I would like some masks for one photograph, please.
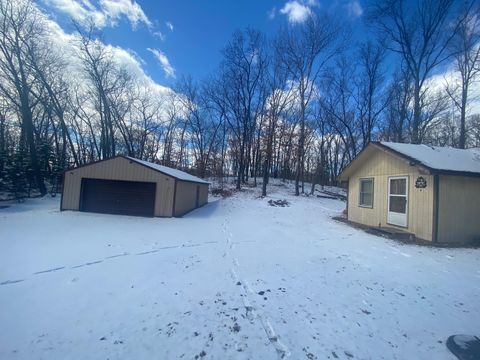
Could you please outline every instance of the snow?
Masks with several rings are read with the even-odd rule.
[[[478,148],[464,150],[447,147],[439,147],[424,145],[409,144],[389,142],[381,142],[381,144],[391,149],[417,160],[422,164],[432,169],[439,170],[455,171],[476,173],[480,173],[480,149]]]
[[[127,156],[128,159],[163,173],[171,176],[180,180],[195,182],[200,183],[209,184],[209,182],[195,176],[189,174],[185,172],[175,169],[161,165],[142,160]]]
[[[278,184],[268,198],[259,198],[260,189],[246,189],[227,199],[210,198],[210,203],[182,218],[144,218],[59,211],[59,199],[45,198],[28,201],[0,211],[0,359],[277,359],[281,358],[298,359],[455,359],[443,343],[451,333],[477,334],[479,330],[478,300],[480,296],[480,249],[445,249],[406,245],[369,234],[332,219],[344,209],[345,203],[337,200],[305,196],[295,197],[291,187]],[[290,203],[289,207],[272,207],[266,202],[285,198]]]

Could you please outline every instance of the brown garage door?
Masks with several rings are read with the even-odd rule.
[[[156,184],[154,183],[96,179],[83,178],[82,185],[80,205],[80,211],[114,214],[119,214],[141,216],[154,216],[154,211]]]

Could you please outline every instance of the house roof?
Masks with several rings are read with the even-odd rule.
[[[389,142],[380,142],[379,144],[413,160],[416,160],[420,164],[432,170],[452,172],[480,174],[480,148],[468,149],[459,149],[448,147],[438,147],[434,146],[410,144]]]
[[[374,151],[380,149],[388,152],[393,155],[408,161],[413,166],[419,166],[432,173],[439,173],[455,175],[472,176],[480,176],[480,148],[468,149],[457,149],[449,147],[437,147],[425,145],[409,144],[389,142],[370,142],[342,171],[338,178],[345,181],[359,166],[359,159],[366,158]]]
[[[175,169],[161,165],[142,160],[127,156],[125,158],[157,171],[161,172],[172,177],[180,180],[205,184],[209,184],[209,182],[195,176],[189,174],[185,172]]]

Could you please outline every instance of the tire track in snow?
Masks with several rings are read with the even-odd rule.
[[[77,269],[102,263],[105,261],[107,261],[122,257],[129,256],[139,256],[158,253],[163,250],[172,249],[179,249],[186,248],[203,246],[218,243],[217,241],[209,241],[202,243],[184,243],[179,245],[162,247],[134,254],[126,252],[119,254],[108,256],[102,259],[88,262],[81,264],[68,267],[69,266],[61,266],[39,271],[32,273],[35,275],[47,274],[69,269]],[[7,280],[0,282],[0,286],[19,283],[29,279],[21,279],[19,280]]]
[[[17,280],[9,280],[2,282],[0,282],[0,286],[11,284],[20,283],[18,282],[22,282],[25,280],[23,279],[19,279]]]
[[[121,257],[126,256],[131,254],[128,253],[120,253],[122,254],[118,254],[106,257],[105,259],[111,259],[119,257]]]
[[[36,275],[46,273],[58,271],[63,269],[66,267],[62,266],[64,267],[58,267],[46,270],[35,272],[34,275]]]
[[[238,275],[238,270],[240,270],[240,265],[237,258],[233,254],[235,244],[233,241],[233,235],[229,230],[229,226],[231,210],[228,209],[226,217],[222,225],[222,229],[225,235],[227,247],[226,254],[231,260],[232,266],[230,270],[230,274],[235,284],[241,284],[243,291],[241,298],[245,308],[246,313],[245,316],[252,324],[257,319],[259,320],[270,344],[273,346],[279,359],[284,359],[290,356],[290,352],[288,348],[280,339],[268,318],[259,311],[255,305],[255,301],[252,302],[251,299],[255,294],[253,290],[246,279],[242,278]]]

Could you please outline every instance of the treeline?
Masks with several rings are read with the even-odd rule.
[[[311,16],[301,24],[287,25],[270,38],[256,29],[237,30],[223,50],[221,63],[211,76],[201,81],[183,75],[172,90],[158,86],[145,75],[118,60],[119,50],[105,44],[94,27],[75,24],[75,32],[67,36],[30,0],[15,1],[0,0],[0,191],[18,197],[56,192],[61,184],[61,173],[68,168],[121,153],[189,171],[201,177],[234,175],[237,188],[247,183],[255,185],[260,178],[266,195],[269,177],[296,180],[296,194],[305,193],[304,182],[334,184],[339,171],[371,140],[422,143],[463,148],[480,146],[480,115],[468,115],[472,86],[478,75],[480,53],[479,6],[477,1],[418,0],[418,6],[410,6],[399,0],[379,1],[370,3],[365,23],[374,34],[364,43],[356,43],[345,21],[323,12]],[[451,70],[444,79],[437,79],[446,69]]]

